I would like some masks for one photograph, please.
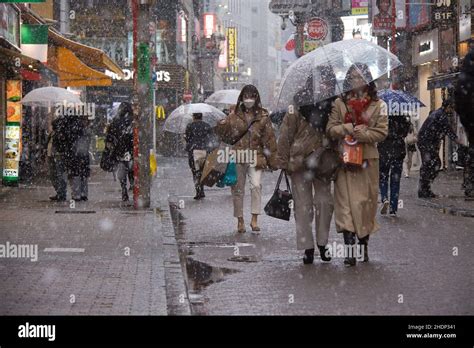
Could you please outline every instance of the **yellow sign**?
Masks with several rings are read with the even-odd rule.
[[[156,117],[158,119],[165,119],[166,117],[166,115],[164,107],[161,105],[157,105],[155,109]]]
[[[226,28],[227,48],[227,56],[228,62],[226,70],[227,73],[234,73],[234,74],[238,73],[239,67],[239,63],[237,53],[237,28],[233,27]],[[237,76],[232,76],[226,79],[233,81],[237,81]]]

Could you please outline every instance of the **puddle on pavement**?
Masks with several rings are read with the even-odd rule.
[[[222,267],[217,267],[195,259],[195,250],[203,248],[224,251],[224,249],[229,249],[233,250],[236,248],[249,247],[253,249],[254,245],[250,243],[225,243],[190,241],[185,241],[185,236],[186,226],[185,219],[175,204],[170,204],[170,210],[176,237],[178,243],[178,247],[181,264],[182,264],[188,291],[188,298],[191,305],[192,313],[196,315],[203,315],[208,314],[205,305],[209,300],[202,295],[202,290],[208,286],[223,281],[229,275],[239,272],[238,270]],[[245,257],[238,255],[240,262],[257,262],[251,260],[253,256],[246,256],[247,260],[243,260]]]

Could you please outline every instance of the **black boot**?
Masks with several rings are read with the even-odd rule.
[[[303,258],[303,263],[306,264],[312,264],[314,260],[314,253],[315,249],[314,248],[312,249],[307,249],[305,250],[305,254]]]
[[[124,187],[122,187],[122,201],[126,202],[127,201],[129,200],[128,192],[126,186]]]
[[[344,243],[346,246],[346,250],[347,254],[344,260],[344,264],[351,266],[355,266],[356,264],[355,252],[354,248],[355,242],[355,233],[350,232],[348,231],[344,231],[343,234],[344,239]]]
[[[359,239],[358,245],[359,243],[359,245],[364,247],[363,262],[368,262],[369,260],[368,251],[368,247],[369,235],[366,236],[366,237]]]
[[[329,252],[327,246],[319,246],[318,244],[318,248],[320,253],[321,260],[324,261],[328,262],[331,261],[331,257]]]

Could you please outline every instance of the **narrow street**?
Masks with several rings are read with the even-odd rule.
[[[184,201],[184,209],[174,209],[177,225],[176,231],[180,249],[186,260],[189,289],[194,296],[193,313],[216,315],[429,315],[456,315],[473,313],[472,288],[474,284],[472,250],[474,239],[474,219],[444,213],[416,197],[417,175],[402,180],[401,198],[403,205],[398,218],[378,217],[382,229],[369,241],[370,263],[360,263],[354,268],[348,268],[337,258],[328,263],[322,263],[317,257],[313,265],[302,265],[302,252],[296,251],[294,218],[287,222],[261,215],[260,223],[262,230],[260,237],[253,235],[247,225],[247,233],[239,236],[236,232],[236,222],[232,216],[232,200],[229,189],[207,189],[205,200],[196,202],[190,196],[193,191],[192,182],[185,160],[176,162],[178,177],[174,177],[172,206],[179,207],[179,199]],[[276,173],[266,173],[263,182],[264,204],[270,198],[276,179]],[[440,190],[462,198],[459,182],[444,181],[440,178]],[[332,226],[329,243],[343,243],[342,238]],[[466,206],[473,207],[474,202],[465,202]],[[249,205],[249,197],[247,192],[246,209]]]

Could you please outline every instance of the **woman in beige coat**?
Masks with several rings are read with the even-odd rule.
[[[345,166],[339,171],[335,184],[335,218],[336,228],[339,233],[343,233],[345,245],[350,247],[345,249],[353,254],[347,254],[344,263],[350,265],[355,265],[355,235],[359,240],[359,245],[363,246],[364,261],[368,261],[368,245],[369,235],[377,231],[379,226],[376,220],[377,204],[379,189],[379,156],[376,143],[384,140],[388,132],[387,104],[378,98],[374,81],[368,84],[364,81],[372,81],[368,67],[363,64],[355,64],[349,69],[344,82],[344,90],[349,91],[336,100],[327,127],[327,134],[333,139],[342,141],[346,135],[352,135],[358,143],[362,143],[363,163],[362,167]]]
[[[258,216],[261,212],[261,181],[262,169],[276,169],[276,162],[277,146],[274,131],[267,110],[262,107],[259,94],[257,88],[252,85],[248,85],[243,88],[233,111],[224,120],[220,121],[216,127],[216,132],[223,141],[229,144],[233,144],[232,149],[236,151],[237,157],[236,161],[237,171],[237,184],[232,187],[234,214],[238,224],[237,229],[239,233],[245,233],[245,227],[243,215],[243,202],[247,175],[250,182],[251,202],[251,211],[252,217],[250,225],[252,232],[259,233]]]

